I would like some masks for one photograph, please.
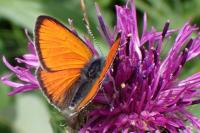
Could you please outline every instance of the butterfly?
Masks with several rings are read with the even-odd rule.
[[[35,46],[40,64],[40,68],[36,72],[40,87],[42,91],[46,96],[50,103],[54,105],[59,111],[63,112],[69,116],[71,116],[81,111],[94,97],[97,93],[107,72],[111,65],[115,57],[117,52],[120,45],[120,34],[117,38],[113,44],[106,58],[104,57],[97,57],[93,54],[91,50],[80,37],[66,27],[61,23],[55,19],[51,17],[47,16],[38,16],[35,27]]]

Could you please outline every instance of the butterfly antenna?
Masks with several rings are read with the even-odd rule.
[[[85,26],[90,37],[93,41],[95,45],[96,46],[97,46],[102,56],[103,56],[103,53],[99,44],[94,36],[94,35],[90,27],[90,25],[88,17],[85,6],[84,0],[80,0],[81,6],[81,8],[83,12],[83,20],[85,24]]]

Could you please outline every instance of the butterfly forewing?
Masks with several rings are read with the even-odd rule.
[[[74,68],[78,68],[80,69],[84,67],[85,63],[89,61],[92,57],[92,53],[90,49],[86,46],[82,40],[72,32],[63,25],[56,20],[50,17],[44,16],[39,16],[36,23],[35,34],[35,44],[38,55],[42,66],[45,70],[52,71],[62,70]]]

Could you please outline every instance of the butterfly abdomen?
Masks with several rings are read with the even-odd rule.
[[[69,106],[70,109],[74,110],[77,106],[86,96],[90,90],[93,85],[100,75],[100,73],[102,70],[104,66],[104,62],[105,62],[104,58],[97,58],[99,59],[94,59],[89,62],[83,69],[79,80],[75,83],[77,85],[73,86],[77,88],[73,88],[76,90],[76,93],[74,93],[74,96],[73,96]]]

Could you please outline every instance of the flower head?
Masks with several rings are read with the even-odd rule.
[[[191,122],[193,126],[200,130],[200,120],[187,110],[189,106],[200,103],[200,92],[198,88],[200,87],[200,72],[192,75],[180,81],[178,78],[186,62],[187,62],[196,57],[200,54],[200,34],[197,34],[195,38],[190,38],[191,34],[197,32],[197,27],[191,25],[187,22],[180,30],[169,30],[169,22],[166,22],[162,32],[157,32],[154,27],[149,31],[147,31],[147,17],[144,13],[143,26],[143,31],[141,36],[139,38],[135,4],[133,0],[124,7],[116,6],[117,24],[113,32],[113,34],[105,23],[97,5],[97,14],[102,35],[110,46],[113,42],[115,37],[118,32],[122,32],[121,46],[111,68],[107,74],[109,80],[104,82],[99,92],[91,104],[95,106],[83,115],[86,119],[86,120],[79,132],[152,132],[176,132],[181,131],[188,132],[192,132],[189,126],[187,126],[186,122]],[[33,42],[31,40],[29,44],[30,54],[23,55],[23,58],[17,58],[18,63],[25,63],[26,67],[14,67],[9,64],[3,56],[3,60],[5,64],[23,83],[19,83],[13,82],[7,79],[11,76],[10,74],[6,75],[1,78],[2,82],[10,86],[16,88],[8,95],[31,90],[38,88],[38,83],[32,71],[36,69],[39,65],[33,46]],[[165,39],[171,39],[170,36],[176,32],[178,33],[171,48],[165,58],[161,60],[161,52],[162,52]],[[84,39],[88,46],[92,49],[94,54],[98,54],[89,39]],[[72,30],[76,35],[76,32],[72,26]]]
[[[39,88],[38,83],[38,82],[32,71],[36,71],[34,70],[39,66],[38,61],[36,57],[34,48],[33,44],[34,43],[30,40],[28,44],[28,49],[29,53],[22,56],[22,58],[16,58],[17,62],[25,64],[25,66],[24,67],[18,66],[14,67],[10,64],[9,63],[3,55],[3,61],[6,66],[11,70],[11,73],[6,74],[3,76],[1,78],[2,83],[3,83],[9,86],[15,88],[10,92],[8,94],[9,96],[13,95],[17,93],[22,93],[28,91],[34,90]],[[13,74],[20,80],[22,81],[20,82],[14,82],[10,80],[9,80]]]
[[[187,23],[180,29],[173,44],[166,57],[162,61],[160,56],[162,51],[164,39],[170,39],[170,35],[177,31],[175,30],[169,30],[169,22],[166,23],[162,32],[157,32],[154,28],[149,32],[147,32],[147,17],[144,13],[143,32],[140,39],[138,33],[135,4],[132,0],[130,9],[127,4],[125,7],[116,6],[117,18],[117,26],[116,24],[117,31],[122,31],[122,40],[119,52],[108,74],[110,81],[104,83],[101,90],[97,95],[93,101],[93,104],[98,106],[89,112],[86,123],[80,131],[81,132],[91,131],[100,132],[143,132],[147,131],[151,132],[160,131],[179,132],[177,131],[191,132],[190,128],[186,126],[185,122],[188,121],[192,123],[194,127],[200,130],[200,120],[196,117],[186,110],[187,107],[200,102],[200,92],[198,88],[200,85],[200,72],[193,75],[183,80],[179,80],[178,78],[185,63],[200,54],[200,33],[195,38],[191,39],[191,34],[197,31],[197,27],[193,26]],[[112,40],[112,36],[108,33],[106,28],[102,28],[105,37],[108,41]],[[101,18],[100,25],[105,25]]]

